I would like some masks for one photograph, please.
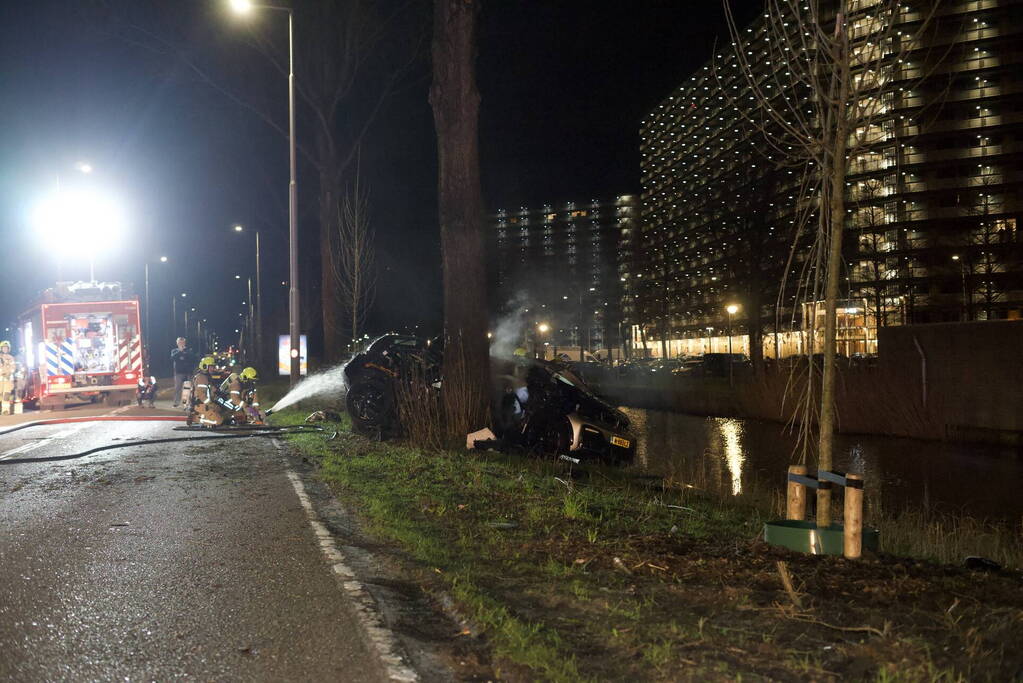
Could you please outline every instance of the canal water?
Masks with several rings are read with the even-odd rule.
[[[896,513],[909,507],[1019,523],[1023,514],[1023,454],[1016,450],[972,444],[945,443],[873,436],[837,435],[835,446],[835,470],[863,474],[868,511]],[[783,500],[788,466],[799,462],[795,454],[796,436],[785,425],[749,420],[695,416],[667,411],[621,407],[630,419],[638,442],[634,468],[722,495],[749,497],[761,503]]]

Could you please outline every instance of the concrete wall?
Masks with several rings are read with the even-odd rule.
[[[972,440],[988,430],[1015,432],[1023,432],[1023,321],[999,320],[982,322],[915,325],[882,328],[878,331],[880,368],[885,375],[911,377],[922,400],[923,381],[926,380],[926,413],[945,424],[948,437]],[[927,363],[924,375],[922,359]]]

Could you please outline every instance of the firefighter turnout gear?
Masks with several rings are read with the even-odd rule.
[[[220,387],[220,404],[232,411],[232,419],[237,424],[253,423],[262,424],[264,420],[259,408],[258,397],[255,383],[256,371],[252,368],[246,368],[240,373],[231,373],[222,383]]]
[[[190,423],[197,422],[204,426],[212,427],[224,424],[226,417],[226,413],[217,400],[217,390],[213,382],[210,372],[213,366],[213,358],[208,356],[200,360],[199,368],[192,381],[193,391],[191,399],[189,421]]]
[[[10,414],[12,411],[12,403],[15,399],[15,377],[17,370],[17,365],[14,356],[10,353],[11,349],[10,342],[6,341],[0,342],[0,414]]]

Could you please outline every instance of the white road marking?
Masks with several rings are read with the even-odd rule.
[[[312,504],[298,475],[289,468],[286,473],[291,481],[325,557],[341,581],[344,591],[354,604],[357,619],[363,627],[383,664],[389,680],[410,683],[419,680],[418,674],[405,662],[393,631],[387,627],[373,598],[351,570],[330,531],[318,519]],[[282,449],[282,445],[274,438],[277,448]]]
[[[92,425],[92,423],[81,423],[57,432],[47,437],[35,441],[29,442],[0,454],[0,460],[6,459],[14,455],[25,453],[29,452],[50,444],[56,440],[68,437]]]

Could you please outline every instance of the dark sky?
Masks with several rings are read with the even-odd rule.
[[[133,282],[141,295],[143,264],[150,260],[154,344],[169,343],[170,296],[186,289],[213,326],[229,336],[245,295],[243,278],[253,273],[251,241],[228,230],[235,220],[262,230],[265,306],[268,316],[285,305],[287,142],[252,114],[201,81],[171,55],[152,49],[163,40],[203,46],[228,44],[231,29],[218,2],[136,0],[128,11],[116,2],[39,0],[0,5],[0,218],[3,249],[0,321],[11,321],[41,289],[53,284],[59,252],[65,278],[87,278],[88,264],[74,244],[46,248],[29,232],[27,216],[33,203],[51,187],[76,181],[75,162],[85,158],[97,168],[89,181],[113,190],[127,206],[130,236],[97,261],[97,278]],[[487,209],[638,192],[638,124],[643,115],[708,58],[715,38],[726,39],[721,8],[715,0],[609,2],[484,0],[480,34],[481,162]],[[440,319],[440,286],[436,207],[436,155],[431,114],[426,99],[429,66],[424,59],[414,79],[384,108],[364,146],[364,163],[379,240],[380,284],[372,325],[377,332],[407,324],[436,325]],[[232,75],[266,100],[271,114],[283,121],[286,85],[270,65],[252,60],[251,71]],[[315,265],[315,175],[304,165],[298,169],[305,265]],[[141,46],[110,27],[128,19],[153,33]],[[412,7],[420,29],[428,32],[429,4]],[[216,49],[189,54],[200,61],[218,59]],[[154,263],[164,253],[171,264]]]

